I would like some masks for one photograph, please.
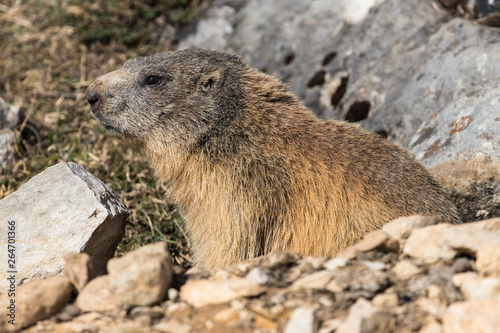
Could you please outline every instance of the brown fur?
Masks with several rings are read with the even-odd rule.
[[[408,152],[398,146],[348,123],[319,120],[300,103],[279,81],[250,67],[239,57],[211,51],[187,50],[128,60],[123,68],[99,78],[86,91],[93,115],[112,133],[134,144],[150,158],[156,177],[164,183],[168,196],[179,206],[191,238],[195,263],[203,265],[211,270],[275,250],[291,250],[303,255],[330,256],[358,241],[368,232],[397,217],[418,214],[440,216],[443,222],[460,223],[456,210],[427,172]],[[156,86],[147,86],[146,79],[152,75],[161,80]]]

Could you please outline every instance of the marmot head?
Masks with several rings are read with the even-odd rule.
[[[138,144],[201,144],[211,135],[216,135],[236,117],[242,101],[242,92],[239,78],[250,68],[240,57],[213,51],[197,50],[184,50],[175,52],[160,53],[149,57],[138,57],[126,61],[122,68],[98,78],[87,88],[86,95],[93,117],[102,122],[109,132],[119,137]]]

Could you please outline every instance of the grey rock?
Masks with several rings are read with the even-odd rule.
[[[172,280],[173,272],[171,259],[166,242],[159,242],[157,243],[144,246],[135,251],[128,253],[122,257],[112,259],[108,262],[109,280],[109,288],[119,303],[125,308],[129,308],[133,306],[145,306],[157,303],[165,299]]]
[[[111,189],[80,166],[71,162],[62,162],[35,176],[17,190],[0,201],[0,221],[15,221],[16,256],[20,259],[16,262],[17,282],[46,278],[61,273],[65,266],[63,256],[68,253],[89,253],[96,274],[105,273],[106,263],[113,255],[117,245],[123,237],[127,211],[121,200]],[[7,228],[0,232],[0,246],[6,249],[8,240]],[[6,268],[7,260],[5,251],[2,255],[2,271]],[[8,282],[3,278],[0,285],[4,285]]]
[[[384,289],[387,285],[389,280],[387,274],[379,270],[373,270],[364,265],[359,264],[338,268],[332,272],[335,272],[333,280],[342,290],[357,291],[362,290],[373,294]]]

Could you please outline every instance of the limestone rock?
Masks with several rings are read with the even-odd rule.
[[[500,218],[482,221],[476,223],[472,223],[451,227],[443,230],[441,237],[441,243],[445,246],[450,248],[460,253],[476,257],[476,253],[480,246],[491,244],[496,244],[500,243]]]
[[[107,260],[113,256],[117,245],[123,237],[127,211],[121,200],[111,189],[80,166],[71,162],[63,162],[47,169],[31,179],[18,190],[0,200],[0,221],[15,221],[16,229],[17,258],[23,258],[16,263],[17,275],[17,282],[50,277],[61,273],[65,265],[63,257],[66,253],[83,252],[90,254],[96,274],[104,273]],[[7,239],[7,232],[0,232],[0,246],[6,249]],[[2,272],[6,271],[7,258],[1,262]],[[5,284],[6,280],[2,278],[0,284]]]
[[[359,298],[349,309],[349,314],[347,318],[337,329],[336,333],[361,333],[363,319],[364,321],[374,315],[377,311],[376,309],[370,302],[363,298]]]
[[[439,224],[437,225],[414,230],[406,242],[403,252],[411,257],[423,260],[430,263],[435,262],[441,259],[448,260],[453,258],[457,253],[456,251],[442,244],[441,239],[442,233],[450,228],[450,226],[445,224]]]
[[[500,325],[500,317],[498,314],[498,309],[500,309],[500,298],[494,298],[493,299],[466,301],[468,302],[458,302],[450,305],[445,314],[443,320],[444,333],[468,333],[472,332],[477,333],[484,333],[497,332]]]
[[[103,275],[91,280],[79,293],[75,303],[82,312],[88,312],[92,311],[99,312],[108,312],[115,311],[120,308],[120,304],[112,292],[111,292],[109,287],[110,281],[109,275]]]
[[[391,236],[399,240],[407,239],[410,235],[413,229],[421,228],[426,226],[438,224],[439,220],[437,217],[428,216],[414,215],[415,216],[402,217],[392,221],[386,224],[381,229]]]
[[[335,272],[328,270],[323,270],[318,272],[305,276],[295,281],[290,288],[293,290],[304,289],[324,289],[328,284],[335,276]]]
[[[63,256],[66,264],[64,271],[65,274],[70,280],[74,286],[80,292],[86,284],[93,278],[93,269],[90,257],[87,253],[69,253]]]
[[[126,308],[134,306],[147,305],[157,303],[165,299],[172,280],[173,273],[171,259],[166,242],[159,242],[157,243],[144,246],[135,251],[127,253],[124,257],[111,259],[108,263],[109,279],[109,286],[110,290],[121,305]]]
[[[318,327],[318,323],[315,316],[315,312],[314,308],[308,307],[300,307],[295,309],[292,314],[284,329],[284,333],[313,333],[317,332]]]
[[[190,280],[181,288],[180,295],[181,300],[186,302],[197,308],[212,304],[219,304],[228,302],[241,297],[254,296],[258,295],[264,291],[263,287],[256,283],[247,279],[241,278],[233,278],[226,280],[217,280],[213,281],[207,280]]]
[[[56,314],[64,308],[66,304],[70,301],[74,290],[70,281],[64,276],[58,276],[39,281],[32,281],[26,284],[17,287],[16,294],[16,328],[25,328],[39,321],[50,317]],[[0,320],[0,328],[8,329],[9,325],[4,322],[9,319],[7,306],[2,306],[0,310],[1,317]],[[2,304],[9,304],[9,299],[6,294],[0,297]]]
[[[399,279],[403,280],[407,280],[411,278],[420,272],[420,269],[413,263],[409,260],[401,260],[403,261],[399,261],[393,268],[392,271],[396,274]]]
[[[383,230],[378,230],[369,233],[365,235],[362,241],[349,247],[337,255],[342,258],[351,259],[355,258],[358,253],[366,252],[374,250],[386,253],[387,252],[392,252],[397,253],[399,249],[399,245],[398,241]]]
[[[457,274],[453,276],[453,284],[458,287],[459,287],[462,292],[467,300],[476,300],[487,299],[491,298],[500,297],[500,278],[496,277],[482,277],[477,274],[478,273],[470,272],[463,273]]]
[[[476,253],[477,257],[476,264],[479,271],[484,274],[489,275],[494,275],[500,277],[500,243],[493,243],[480,246]]]

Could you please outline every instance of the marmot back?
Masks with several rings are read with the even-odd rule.
[[[240,57],[212,51],[198,50],[185,50],[129,59],[121,69],[100,77],[88,87],[86,94],[93,116],[104,124],[109,132],[130,142],[150,158],[156,177],[164,183],[167,194],[179,207],[192,241],[192,251],[195,262],[211,270],[276,250],[290,250],[303,255],[330,256],[358,241],[367,233],[398,217],[416,214],[439,216],[443,222],[460,223],[456,210],[438,185],[421,165],[404,149],[348,123],[319,120],[298,101],[280,81],[248,66]]]

